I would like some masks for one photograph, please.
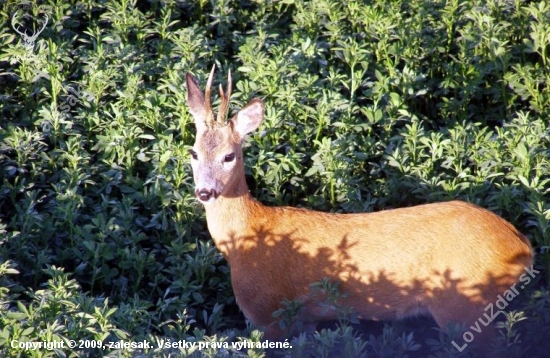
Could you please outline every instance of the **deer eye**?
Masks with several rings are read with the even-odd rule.
[[[197,160],[198,156],[197,158],[197,154],[193,149],[189,149],[188,151],[191,156],[193,160]]]
[[[227,155],[224,158],[224,162],[230,162],[234,160],[235,158],[235,153],[231,153]]]

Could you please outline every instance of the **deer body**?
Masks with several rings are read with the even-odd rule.
[[[319,303],[324,298],[313,294],[309,286],[325,277],[340,283],[338,305],[354,309],[364,319],[395,319],[423,313],[431,314],[441,328],[445,329],[447,322],[464,322],[468,327],[485,313],[485,308],[513,285],[532,263],[532,251],[528,239],[506,221],[495,214],[472,204],[458,201],[429,204],[414,207],[359,214],[338,214],[318,212],[292,207],[265,207],[250,195],[245,180],[241,145],[245,135],[258,127],[263,118],[263,104],[258,100],[252,101],[226,123],[224,117],[227,110],[231,83],[226,97],[221,88],[222,110],[214,122],[209,100],[213,70],[207,85],[206,100],[192,75],[187,76],[188,102],[197,127],[196,143],[191,151],[197,198],[204,204],[209,231],[215,243],[230,265],[233,288],[237,302],[247,318],[257,325],[266,327],[266,339],[279,339],[283,334],[272,315],[284,299],[299,300],[303,303],[301,319],[306,325],[337,318],[337,311],[324,309]]]

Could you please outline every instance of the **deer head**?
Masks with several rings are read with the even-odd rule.
[[[12,21],[11,23],[14,30],[22,36],[24,43],[27,48],[32,48],[36,39],[40,33],[44,30],[47,24],[49,19],[48,15],[44,13],[44,20],[40,21],[39,19],[38,23],[42,25],[40,29],[33,32],[32,35],[27,35],[26,30],[22,31],[21,31],[17,25],[16,19],[17,11],[16,11],[12,17]]]
[[[188,72],[186,79],[188,91],[187,100],[190,111],[194,118],[197,132],[195,143],[190,152],[195,184],[195,194],[202,203],[214,203],[219,196],[233,197],[248,191],[244,177],[244,168],[242,150],[242,142],[245,136],[259,126],[263,119],[263,102],[259,99],[253,99],[233,117],[227,121],[231,91],[231,73],[228,74],[228,85],[225,93],[220,85],[221,104],[215,121],[211,103],[211,89],[215,67],[213,67],[207,82],[204,96],[195,78]]]

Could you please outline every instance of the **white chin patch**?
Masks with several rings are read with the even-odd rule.
[[[216,200],[216,198],[212,197],[211,198],[205,201],[205,200],[198,199],[200,203],[207,205],[205,204],[210,204],[215,202]]]

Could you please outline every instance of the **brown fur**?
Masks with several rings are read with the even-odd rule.
[[[321,297],[313,296],[309,285],[326,277],[340,283],[341,296],[337,303],[342,307],[351,307],[364,319],[390,319],[425,313],[430,313],[443,330],[449,321],[462,322],[469,326],[482,316],[487,305],[496,301],[497,296],[512,286],[532,263],[532,251],[528,239],[509,223],[493,213],[475,205],[458,201],[445,202],[364,214],[332,214],[290,207],[266,207],[252,198],[246,186],[241,144],[245,135],[258,127],[262,120],[263,104],[258,100],[253,101],[226,124],[216,122],[205,126],[202,122],[211,109],[201,107],[201,92],[192,76],[188,75],[189,104],[197,125],[197,135],[194,149],[198,158],[192,161],[197,192],[204,188],[216,194],[213,200],[204,201],[208,228],[216,245],[229,263],[235,296],[245,316],[256,325],[267,327],[266,338],[279,339],[283,334],[272,315],[284,299],[301,300],[303,304],[302,319],[307,324],[337,318],[334,311],[325,311],[319,304]],[[224,162],[224,156],[235,152],[235,161]]]

